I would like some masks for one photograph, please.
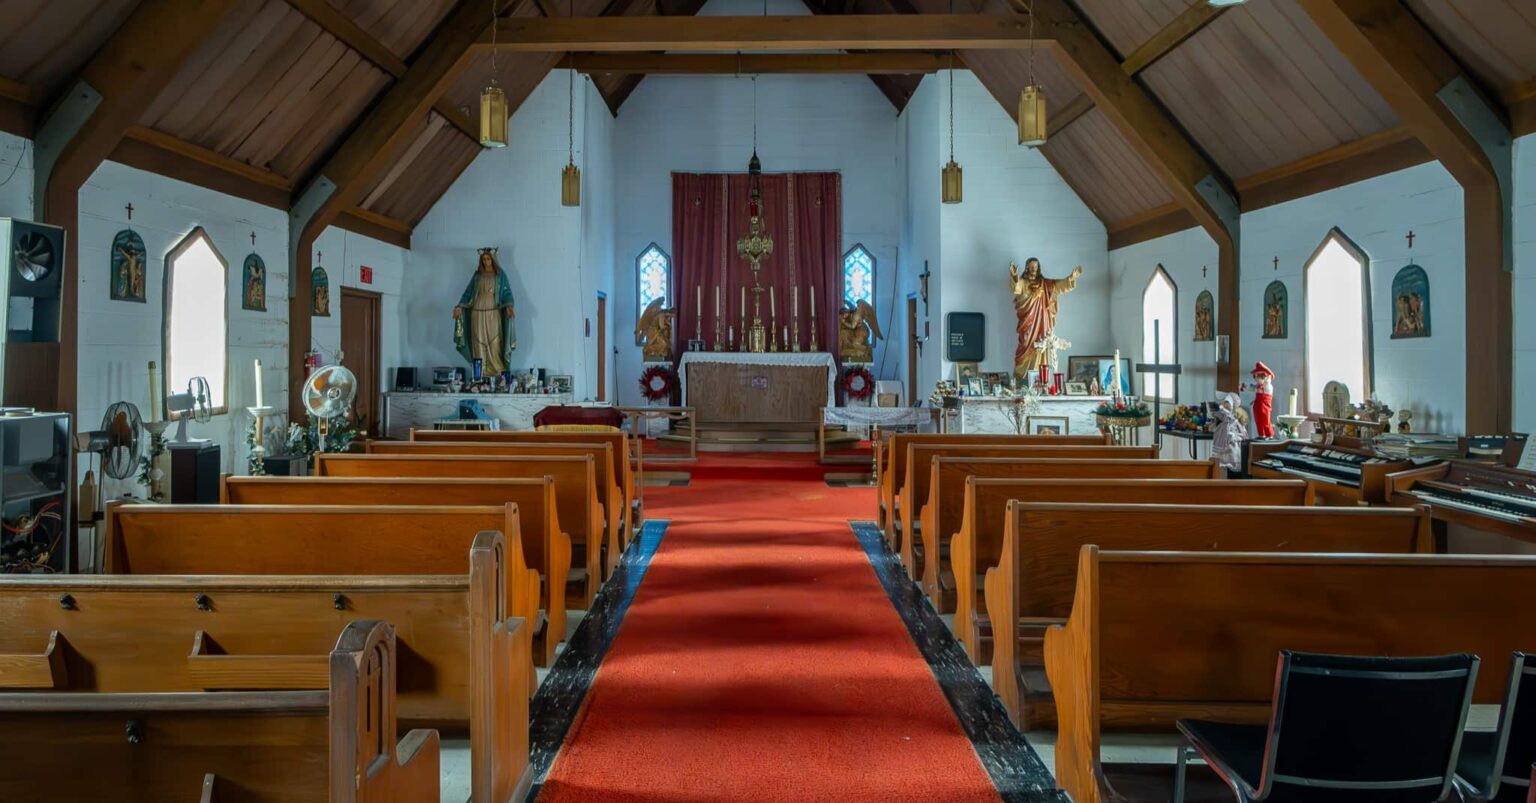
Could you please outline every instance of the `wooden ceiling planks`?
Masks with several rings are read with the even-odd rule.
[[[1526,99],[1536,88],[1536,4],[1528,0],[1406,0],[1406,4],[1432,33],[1487,87],[1493,90],[1509,105]]]
[[[1101,219],[1112,223],[1173,202],[1173,197],[1161,179],[1157,177],[1103,112],[1096,109],[1085,114],[1074,124],[1050,139],[1043,149],[1067,176],[1069,183],[1086,197],[1082,199]]]
[[[126,20],[139,0],[0,0],[0,19],[6,22],[0,30],[0,75],[39,90],[45,100],[57,96],[72,77]]]
[[[1149,40],[1190,6],[1205,0],[1095,0],[1077,0],[1077,6],[1122,59]]]
[[[454,0],[328,0],[330,4],[401,59],[408,61],[415,52],[454,6]],[[486,0],[486,15],[491,13],[490,0]]]
[[[444,126],[437,131],[415,159],[394,179],[389,188],[365,208],[369,211],[414,225],[418,224],[481,151],[480,146],[459,134],[449,126]],[[552,183],[559,167],[552,164],[550,174]]]
[[[1387,105],[1300,10],[1287,3],[1260,2],[1234,8],[1141,74],[1146,84],[1226,173],[1241,178],[1395,127],[1399,121]]]

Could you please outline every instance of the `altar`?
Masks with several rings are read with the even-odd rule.
[[[1029,434],[1035,431],[1028,421],[1018,421],[1017,429],[1011,413],[1016,401],[1010,398],[975,396],[959,398],[958,432],[966,433],[1008,434],[1018,432]],[[1111,397],[1105,396],[1045,396],[1040,398],[1040,410],[1030,416],[1035,427],[1066,425],[1058,434],[1091,434],[1098,431],[1095,415],[1096,408]]]
[[[823,352],[769,352],[765,353],[696,351],[684,353],[678,368],[683,405],[694,408],[699,423],[705,425],[771,425],[794,424],[814,427],[820,425],[823,407],[835,407],[836,362],[831,354]]]

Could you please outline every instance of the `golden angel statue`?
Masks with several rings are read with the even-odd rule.
[[[866,301],[860,300],[856,306],[845,303],[844,309],[839,313],[839,345],[841,358],[846,363],[873,363],[873,349],[875,340],[885,338],[879,328],[876,313],[872,306]]]
[[[672,350],[673,328],[676,311],[662,308],[663,299],[657,298],[652,301],[641,314],[635,329],[635,341],[637,346],[643,346],[643,361],[648,362],[671,362],[673,355]]]
[[[1031,258],[1026,261],[1024,271],[1021,275],[1016,263],[1009,265],[1010,286],[1018,319],[1018,343],[1015,356],[1014,376],[1024,376],[1038,369],[1046,356],[1039,347],[1041,340],[1055,331],[1059,297],[1075,288],[1076,283],[1084,269],[1080,266],[1076,267],[1065,279],[1048,279],[1043,276],[1039,259]]]

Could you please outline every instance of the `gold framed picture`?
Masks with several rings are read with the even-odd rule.
[[[1026,421],[1026,433],[1033,435],[1070,435],[1070,419],[1066,416],[1027,416]]]
[[[1064,383],[1064,395],[1071,396],[1085,396],[1089,395],[1089,383],[1080,381],[1069,381]]]

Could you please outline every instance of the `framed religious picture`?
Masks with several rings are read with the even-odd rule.
[[[549,380],[554,393],[561,394],[568,394],[573,393],[573,377],[570,375],[552,375]]]
[[[1098,376],[1099,368],[1099,361],[1105,359],[1112,359],[1112,357],[1088,356],[1077,355],[1068,357],[1066,382],[1071,383],[1091,384]]]
[[[1423,338],[1431,336],[1430,303],[1430,290],[1427,274],[1421,266],[1411,264],[1401,269],[1392,280],[1392,296],[1393,316],[1392,339]]]
[[[955,386],[967,395],[972,395],[969,389],[969,380],[974,377],[980,378],[979,364],[974,362],[955,362]]]
[[[1032,435],[1070,435],[1070,419],[1066,416],[1026,416],[1026,433]]]
[[[1112,381],[1115,373],[1113,369],[1115,358],[1111,355],[1075,355],[1068,358],[1067,382],[1079,382],[1091,387],[1096,381],[1105,395],[1113,395]],[[1118,372],[1122,395],[1134,395],[1134,384],[1131,358],[1122,356]]]
[[[115,235],[110,256],[111,273],[110,290],[110,299],[146,303],[146,248],[141,237],[131,229],[125,229]]]
[[[1263,306],[1264,314],[1262,339],[1286,339],[1288,335],[1288,290],[1283,282],[1277,280],[1269,283],[1263,294]]]
[[[259,255],[252,253],[245,258],[242,273],[242,308],[246,310],[259,311],[266,311],[266,269],[263,261]]]
[[[330,298],[328,278],[325,268],[316,266],[312,272],[312,315],[318,317],[330,317]]]
[[[978,374],[973,374],[967,378],[966,383],[967,395],[973,397],[981,397],[989,395],[985,380]]]
[[[1090,383],[1079,381],[1069,381],[1064,383],[1064,393],[1068,396],[1085,396],[1089,395],[1089,391]]]
[[[983,375],[990,395],[999,395],[1005,391],[1011,390],[1013,386],[1012,381],[1012,376],[1007,372],[985,372]]]
[[[1202,290],[1196,298],[1194,315],[1195,319],[1194,338],[1196,342],[1214,341],[1214,300],[1212,294],[1207,290]]]

